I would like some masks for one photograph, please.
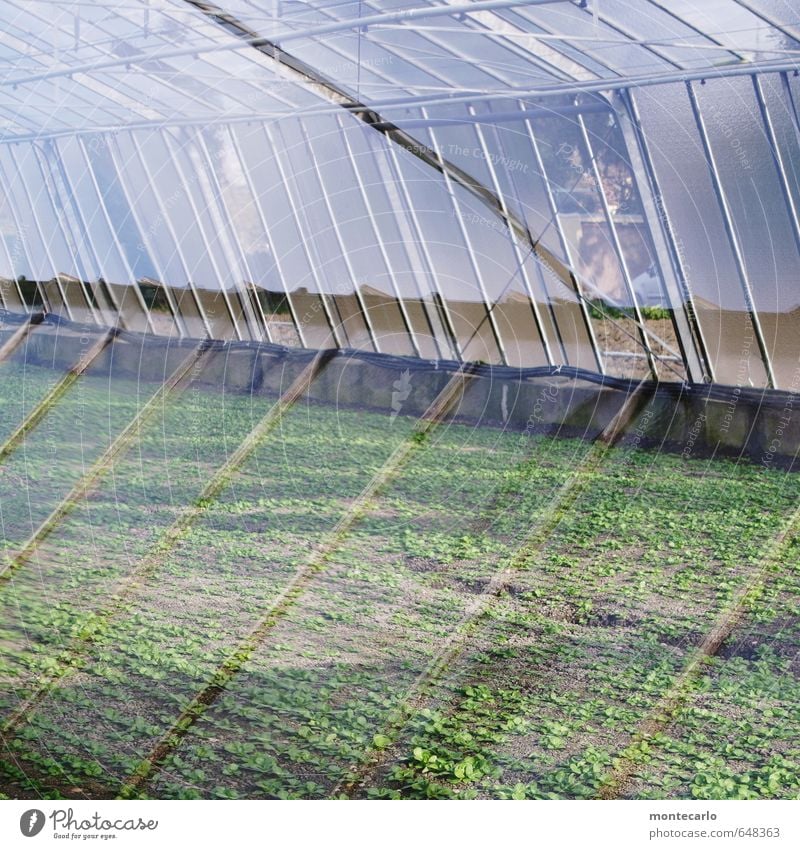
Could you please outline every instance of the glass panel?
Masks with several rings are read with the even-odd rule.
[[[3,185],[0,189],[0,272],[8,279],[15,279],[21,271],[17,270],[16,265],[19,261],[11,251],[20,244],[18,240],[18,227],[14,213],[14,202],[7,189],[7,183],[4,179]]]
[[[188,284],[183,287],[169,287],[178,314],[186,327],[188,335],[192,338],[200,339],[210,336],[209,330],[201,310],[202,305],[198,304],[199,292]]]
[[[181,132],[166,134],[158,141],[163,141],[164,149],[172,158],[181,180],[178,195],[185,204],[186,213],[191,216],[191,225],[197,232],[196,238],[203,256],[193,257],[196,271],[190,269],[192,281],[212,338],[233,339],[237,337],[223,290],[232,285],[234,272],[227,262],[225,225],[219,215],[213,216],[214,199],[208,186],[208,174],[195,141],[188,132]],[[182,203],[173,202],[178,214],[184,208]],[[228,248],[227,256],[233,252]]]
[[[118,243],[124,255],[128,267],[133,271],[136,278],[158,276],[155,267],[143,245],[143,238],[120,181],[111,148],[111,141],[108,135],[96,134],[88,137],[84,143],[84,149],[89,161],[105,208],[112,225]],[[110,281],[116,283],[121,281]]]
[[[547,32],[568,35],[576,39],[576,46],[581,52],[585,52],[596,62],[606,66],[614,73],[622,75],[651,73],[669,69],[670,63],[643,47],[626,41],[600,17],[595,21],[591,8],[580,9],[572,4],[558,3],[527,8],[521,7],[513,10],[520,18],[530,20],[543,27]],[[588,46],[584,40],[589,40]]]
[[[294,324],[287,296],[277,292],[272,292],[256,286],[249,286],[245,296],[249,298],[255,313],[258,317],[263,319],[269,329],[274,344],[284,345],[290,347],[302,347],[301,341]]]
[[[55,278],[49,281],[44,281],[39,284],[44,293],[44,300],[48,311],[59,315],[67,319],[71,318],[67,309],[58,284]]]
[[[584,296],[590,304],[589,313],[597,343],[607,372],[620,377],[643,378],[651,373],[638,326],[633,318],[633,306],[615,243],[604,211],[601,190],[577,117],[560,116],[533,120],[532,125],[559,213],[559,223]],[[615,210],[630,202],[632,178],[620,179],[615,175],[621,167],[618,154],[601,142],[598,155],[600,179],[605,180],[610,192],[609,203]],[[597,115],[594,121],[607,128],[608,116]]]
[[[120,325],[120,315],[113,297],[102,279],[96,282],[89,282],[85,287],[99,320],[99,323],[107,327],[112,327]]]
[[[497,152],[498,162],[495,172],[501,193],[510,207],[525,223],[534,240],[556,259],[569,267],[555,216],[552,212],[545,184],[532,142],[528,122],[515,121],[496,124],[483,129],[485,136],[497,138],[493,146]],[[555,361],[590,370],[597,370],[597,361],[579,302],[570,285],[563,282],[551,269],[547,269],[531,258],[524,263],[531,268],[528,278],[540,304],[540,313]],[[492,105],[492,111],[507,112],[533,104],[519,104],[501,101]]]
[[[503,195],[511,210],[523,219],[535,240],[562,261],[566,260],[555,217],[551,212],[542,173],[531,138],[528,121],[504,120],[481,125],[483,134],[496,156],[494,171]],[[541,107],[543,103],[535,102],[499,100],[492,103],[475,106],[480,115],[492,113],[512,113]],[[560,99],[555,99],[554,106],[564,105]],[[544,105],[549,105],[551,101],[547,99]]]
[[[156,334],[169,337],[181,335],[179,329],[175,321],[169,298],[164,286],[160,282],[145,277],[137,283],[140,293],[149,313],[149,319]]]
[[[593,151],[601,189],[604,194],[628,277],[629,283],[615,301],[614,324],[624,326],[630,343],[630,334],[641,339],[640,331],[628,318],[633,315],[634,297],[642,318],[648,346],[657,357],[656,368],[660,376],[667,380],[685,379],[685,371],[664,283],[660,273],[648,226],[645,221],[639,190],[620,129],[611,113],[590,113],[581,116]],[[629,372],[631,377],[646,377],[648,372],[647,364],[639,351],[638,366]]]
[[[537,325],[525,282],[528,269],[522,262],[525,253],[515,252],[507,225],[488,208],[459,187],[454,187],[456,201],[459,205],[467,234],[491,309],[491,316],[503,345],[507,363],[514,366],[529,367],[549,364]]]
[[[692,0],[671,0],[669,10],[703,32],[713,33],[716,39],[725,46],[740,51],[755,53],[760,61],[782,58],[784,49],[796,50],[799,44],[779,31],[739,3],[732,0],[705,0],[700,6]],[[721,21],[725,22],[725,26],[720,26]]]
[[[697,90],[698,102],[703,113],[721,181],[732,214],[736,236],[741,247],[754,303],[762,328],[778,386],[787,386],[796,380],[797,357],[800,349],[796,340],[797,318],[784,322],[784,317],[800,305],[797,287],[787,283],[797,279],[800,256],[774,157],[760,115],[752,83],[748,78],[709,82]],[[782,347],[786,356],[775,356]],[[795,340],[794,344],[787,347],[787,340]]]
[[[259,309],[253,312],[246,290],[258,278],[269,259],[269,248],[262,221],[249,187],[249,180],[245,174],[227,128],[217,127],[193,134],[196,152],[204,154],[202,169],[209,177],[201,182],[213,221],[212,237],[218,241],[229,276],[225,295],[236,327],[242,339],[264,339],[263,317]]]
[[[336,311],[333,318],[345,345],[355,349],[374,350],[374,346],[362,312],[353,293],[358,283],[354,278],[346,254],[347,247],[342,241],[327,201],[318,168],[308,144],[308,138],[333,133],[338,135],[338,125],[333,117],[295,122],[283,122],[273,131],[280,148],[275,154],[282,160],[291,184],[289,190],[296,193],[296,209],[302,232],[316,270],[316,278],[321,291],[328,295],[335,305]]]
[[[766,374],[759,354],[752,323],[747,313],[742,287],[702,147],[685,88],[680,84],[637,93],[636,100],[671,226],[675,234],[678,251],[689,288],[693,295],[696,310],[716,379],[720,383],[761,386],[766,384]]]
[[[254,339],[261,339],[264,332],[262,323],[268,321],[272,338],[279,344],[299,345],[299,340],[292,323],[289,303],[283,292],[283,282],[280,278],[261,210],[253,194],[254,190],[253,176],[246,171],[229,127],[208,128],[203,137],[214,172],[214,190],[222,218],[219,225],[229,231],[231,240],[229,246],[231,266],[235,268],[235,287],[228,290],[228,300],[240,332]],[[283,317],[273,316],[274,306],[280,306]],[[254,294],[255,290],[263,295],[264,304]]]
[[[718,63],[721,51],[714,49],[714,43],[710,38],[705,37],[670,14],[668,3],[663,9],[651,3],[642,4],[628,0],[602,0],[601,14],[622,30],[619,36],[625,35],[652,42],[652,48],[685,68],[702,68]]]
[[[52,148],[45,145],[42,152],[34,142],[9,147],[9,153],[17,169],[14,176],[26,190],[26,196],[29,200],[23,213],[29,222],[26,226],[26,237],[36,238],[39,233],[44,243],[44,252],[39,248],[32,248],[43,260],[46,256],[59,272],[72,272],[79,274],[86,271],[85,263],[76,256],[68,231],[70,225],[62,207],[64,200],[59,198],[52,177],[52,172],[59,167]]]
[[[132,133],[146,169],[150,173],[152,190],[160,199],[161,227],[174,235],[173,251],[179,255],[183,264],[183,275],[167,282],[180,284],[187,279],[197,285],[218,289],[218,280],[203,232],[202,223],[192,202],[193,198],[184,181],[185,177],[178,168],[178,157],[172,157],[175,149],[169,147],[161,133],[153,131]]]
[[[344,130],[346,142],[370,203],[376,234],[390,265],[393,287],[403,298],[406,311],[422,356],[435,359],[442,351],[445,358],[453,358],[450,340],[442,326],[432,294],[436,288],[426,258],[422,241],[406,201],[405,188],[400,182],[394,169],[387,143],[376,133],[359,122],[349,122]]]
[[[392,79],[396,85],[407,90],[423,91],[442,87],[443,80],[450,86],[460,88],[479,88],[498,83],[498,79],[510,84],[529,82],[534,71],[528,58],[508,49],[495,40],[476,35],[470,20],[460,21],[450,18],[436,18],[430,22],[430,30],[424,20],[409,26],[399,22],[371,28],[361,36],[360,51],[362,58]],[[354,57],[359,54],[358,33],[345,32],[326,37],[326,41],[332,40],[341,51]],[[358,18],[358,3],[337,5],[331,12],[338,18]],[[404,7],[402,3],[382,3],[363,7],[368,14]],[[367,95],[374,94],[367,88]]]
[[[46,280],[52,278],[56,272],[46,249],[39,227],[38,218],[22,182],[23,177],[9,146],[0,145],[0,171],[10,215],[4,235],[7,249],[16,272],[16,277],[21,275],[31,280]],[[42,216],[51,225],[55,217],[50,203],[42,203]],[[33,158],[33,149],[22,150],[22,156],[28,155]],[[40,193],[44,187],[40,179],[36,185]]]
[[[133,133],[117,133],[110,145],[110,150],[114,152],[114,157],[119,183],[124,190],[132,213],[137,219],[136,223],[143,239],[136,246],[136,261],[131,265],[138,270],[153,266],[156,279],[168,285],[186,285],[187,277],[175,240],[171,233],[166,219],[160,208],[159,201],[149,174],[143,166],[137,138]],[[158,169],[158,182],[166,183],[170,194],[176,192],[175,179],[166,169]],[[150,276],[138,274],[140,279]]]
[[[60,287],[73,320],[87,324],[94,324],[98,321],[95,301],[92,296],[92,289],[80,280],[67,274],[58,274]]]
[[[0,278],[0,296],[2,299],[4,309],[14,312],[27,312],[27,308],[22,299],[14,279]]]
[[[195,286],[195,293],[204,317],[208,325],[211,337],[217,339],[234,339],[238,338],[235,332],[227,299],[222,292]]]
[[[326,125],[326,131],[313,126],[308,129],[309,152],[320,178],[320,189],[325,194],[339,242],[343,246],[354,289],[358,291],[367,312],[379,351],[408,356],[414,352],[403,317],[397,304],[391,272],[387,265],[372,214],[365,201],[366,188],[361,173],[356,174],[355,168],[360,168],[364,155],[355,165],[344,137],[345,131],[338,121]]]
[[[91,270],[91,279],[103,278],[118,284],[133,283],[131,272],[119,250],[116,235],[109,225],[81,141],[75,138],[64,138],[57,141],[59,165],[62,169],[66,187],[70,192],[77,212],[76,219],[81,229],[74,237],[84,244],[86,253],[92,258],[94,266]]]
[[[147,332],[153,329],[148,321],[148,317],[142,303],[137,296],[136,283],[125,286],[105,282],[105,287],[114,311],[119,318],[121,326],[126,329],[138,332]],[[173,331],[171,326],[166,335],[170,335]]]
[[[795,215],[800,211],[800,148],[795,109],[797,100],[792,98],[788,87],[780,77],[771,75],[760,75],[759,80],[778,149],[780,164],[788,189]],[[799,387],[796,366],[798,358],[798,341],[800,337],[800,297],[795,286],[786,285],[786,279],[778,279],[775,296],[782,312],[773,316],[768,305],[761,307],[759,312],[766,336],[774,340],[773,357],[773,367],[782,387],[794,391]],[[770,213],[774,204],[767,207]],[[800,227],[796,220],[795,227]]]
[[[254,125],[249,127],[235,126],[231,128],[246,171],[250,175],[256,199],[266,224],[273,264],[269,271],[271,281],[266,288],[260,280],[258,286],[277,296],[280,304],[280,295],[287,293],[305,344],[313,348],[328,348],[335,345],[317,290],[307,245],[300,233],[293,195],[288,194],[288,188],[275,153],[275,147],[260,126]]]
[[[443,301],[461,347],[463,360],[499,363],[501,359],[488,317],[476,270],[473,264],[463,225],[462,211],[456,205],[441,175],[433,176],[430,167],[403,151],[397,156],[400,170],[399,179],[404,180],[417,221],[426,243]]]
[[[800,39],[800,28],[797,17],[797,11],[792,0],[747,0],[748,4],[754,11],[762,13],[776,25],[791,35],[795,40],[794,44],[791,39],[786,39],[785,47],[792,50],[796,45],[796,40]],[[776,33],[776,38],[780,35]]]

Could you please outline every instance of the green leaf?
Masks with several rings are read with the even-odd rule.
[[[376,734],[373,738],[373,746],[378,749],[384,749],[389,746],[392,742],[390,738],[384,735],[380,734]]]

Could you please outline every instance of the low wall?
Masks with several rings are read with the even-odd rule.
[[[658,448],[687,455],[739,457],[767,465],[794,469],[800,446],[800,394],[736,387],[643,383],[640,408],[623,435],[621,444]],[[574,371],[476,366],[448,419],[527,432],[594,438],[608,425],[637,384]],[[126,332],[118,334],[87,369],[87,375],[128,377],[155,383],[163,381],[203,344],[210,345],[191,377],[197,385],[231,392],[277,395],[286,390],[314,356],[314,352],[256,343],[202,343],[197,340],[175,340]],[[386,412],[386,416],[422,416],[459,367],[453,363],[440,363],[342,350],[325,365],[306,394],[310,401]],[[75,366],[105,331],[50,319],[32,328],[26,338],[8,358],[65,371]],[[20,322],[4,321],[0,326],[0,345],[12,337]]]

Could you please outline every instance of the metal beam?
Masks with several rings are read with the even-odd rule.
[[[545,84],[536,86],[513,86],[488,92],[483,90],[463,90],[455,94],[417,95],[370,101],[369,108],[376,111],[381,110],[402,109],[413,106],[426,106],[461,103],[475,103],[495,100],[499,97],[524,99],[563,94],[571,95],[581,93],[603,93],[623,89],[742,76],[750,76],[755,73],[792,72],[798,68],[798,58],[761,62],[746,62],[732,66],[708,66],[701,69],[695,69],[584,81],[577,80],[566,83]],[[320,114],[316,111],[307,110],[303,115]]]
[[[0,137],[0,145],[40,140],[116,134],[121,131],[147,130],[184,127],[193,128],[225,127],[260,122],[276,122],[288,118],[307,118],[339,114],[343,111],[353,111],[348,107],[338,106],[299,110],[288,104],[285,112],[252,112],[240,115],[223,113],[215,116],[183,118],[173,116],[156,120],[131,121],[123,125],[96,125]],[[396,128],[401,130],[448,125],[452,126],[487,123],[487,119],[479,115],[474,117],[465,116],[446,118],[411,119],[401,117],[395,120],[373,120],[374,116],[368,116],[368,125],[382,133]],[[580,111],[585,113],[610,111],[606,103],[599,100],[595,103],[587,103],[578,109],[573,106],[556,103],[551,106],[544,105],[512,112],[495,113],[504,123],[557,115],[573,115]],[[489,95],[478,95],[463,101],[449,99],[446,103],[485,103],[507,98],[501,90]],[[365,117],[358,113],[357,118],[362,121]],[[517,94],[513,92],[508,97],[517,98]],[[426,105],[423,99],[419,104],[412,105]],[[362,111],[368,107],[358,106]]]
[[[407,129],[445,127],[468,125],[492,125],[499,122],[509,123],[531,119],[594,113],[612,113],[613,111],[606,101],[589,103],[578,106],[572,105],[560,105],[549,108],[545,106],[511,112],[497,112],[439,118],[430,117],[420,118],[400,118],[395,121],[377,122],[370,125],[373,129],[384,131],[396,128]],[[467,109],[474,104],[468,103]],[[496,96],[502,98],[502,94]]]
[[[506,99],[527,99],[584,93],[602,93],[667,84],[751,76],[756,73],[795,72],[799,66],[796,58],[769,62],[747,62],[734,66],[709,66],[701,69],[584,81],[578,80],[550,85],[506,87],[488,92],[484,90],[462,90],[454,94],[415,95],[398,98],[373,100],[366,106],[327,105],[303,110],[299,113],[296,107],[287,106],[286,112],[250,113],[239,116],[210,117],[206,119],[166,117],[162,119],[127,122],[123,128],[127,130],[161,128],[176,126],[206,126],[218,123],[251,123],[255,120],[276,121],[288,117],[310,117],[335,113],[344,108],[355,113],[360,120],[379,125],[381,132],[395,123],[387,119],[369,118],[379,110],[405,109],[414,106],[427,106],[462,103],[472,104],[495,101],[500,97]],[[0,144],[80,135],[119,132],[121,128],[119,122],[111,124],[49,131],[38,131],[0,137]]]

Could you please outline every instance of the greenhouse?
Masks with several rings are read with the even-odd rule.
[[[1,0],[0,23],[0,799],[797,799],[800,795],[800,476],[800,7],[787,0]]]

